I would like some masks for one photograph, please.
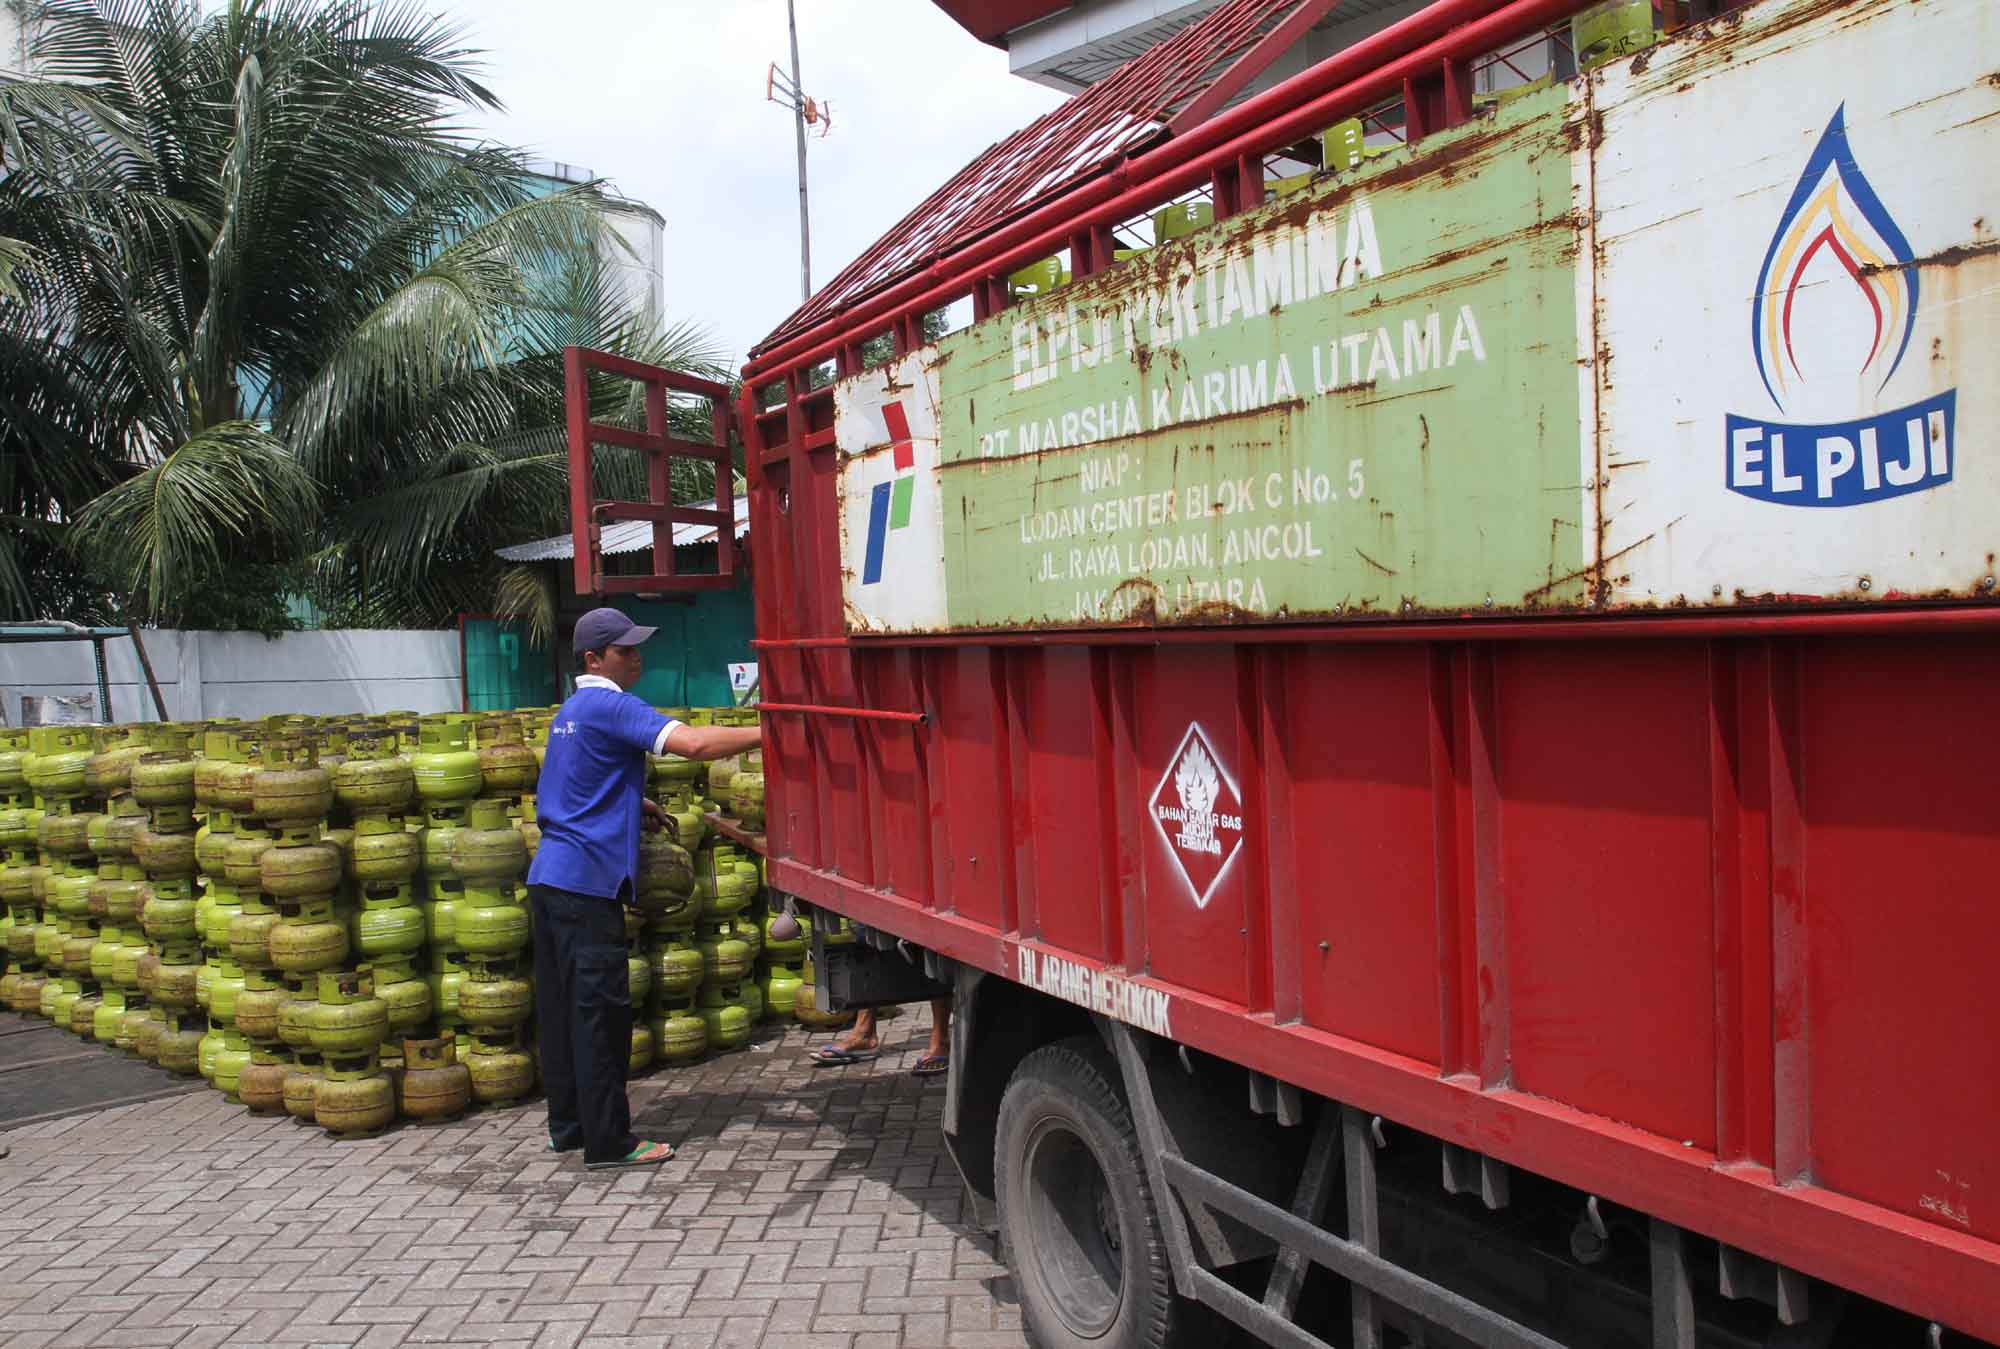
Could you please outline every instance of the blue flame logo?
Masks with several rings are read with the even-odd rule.
[[[1782,413],[1788,396],[1807,381],[1793,344],[1793,306],[1810,265],[1823,251],[1842,268],[1870,309],[1874,329],[1858,373],[1869,380],[1881,371],[1873,392],[1878,398],[1903,362],[1914,332],[1919,296],[1918,264],[1910,244],[1860,169],[1849,146],[1842,104],[1827,123],[1783,211],[1758,275],[1751,315],[1752,348],[1765,391]],[[1723,485],[1731,492],[1773,505],[1844,508],[1944,486],[1954,479],[1956,390],[1946,390],[1896,410],[1869,412],[1853,421],[1802,423],[1726,414]]]
[[[1841,264],[1873,311],[1875,333],[1861,372],[1869,373],[1895,345],[1878,389],[1879,393],[1901,364],[1915,325],[1919,285],[1914,255],[1903,233],[1861,171],[1847,142],[1843,105],[1835,110],[1795,187],[1766,253],[1752,305],[1752,344],[1764,385],[1774,404],[1783,409],[1788,367],[1793,378],[1802,375],[1792,348],[1792,306],[1807,266],[1823,248]]]

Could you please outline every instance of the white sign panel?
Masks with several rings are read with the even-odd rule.
[[[938,484],[938,408],[940,400],[936,348],[927,346],[885,366],[842,381],[834,391],[836,443],[840,459],[841,552],[847,627],[851,632],[940,629],[946,624],[942,530]]]
[[[1919,5],[1874,5],[1865,24],[1848,9],[1759,5],[1746,10],[1725,62],[1710,43],[1671,43],[1646,60],[1608,66],[1592,91],[1604,114],[1594,165],[1599,267],[1595,278],[1598,466],[1606,581],[1612,604],[1730,604],[1788,598],[1879,599],[1981,593],[2000,545],[2000,462],[1992,376],[2000,335],[2000,89],[1992,78],[1991,10],[1985,0],[1940,0]]]

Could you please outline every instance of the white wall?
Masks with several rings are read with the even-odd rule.
[[[24,21],[25,8],[20,0],[0,0],[0,78],[23,77],[28,74],[26,48],[28,33]]]
[[[456,710],[461,706],[463,672],[457,631],[337,630],[289,633],[271,641],[253,633],[144,630],[142,636],[171,719],[189,720],[222,715],[250,717],[293,712],[321,715],[409,710],[420,712]],[[90,642],[0,644],[0,688],[8,724],[20,724],[22,696],[94,694],[96,683]],[[154,720],[154,707],[130,639],[113,637],[104,644],[114,720]]]

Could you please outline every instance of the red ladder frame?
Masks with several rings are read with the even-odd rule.
[[[737,583],[738,546],[735,529],[733,468],[729,445],[731,391],[723,384],[593,349],[569,345],[564,351],[574,582],[577,594],[650,593],[729,588]],[[648,453],[648,501],[595,499],[590,454],[596,443],[638,449]],[[591,420],[588,381],[591,370],[631,379],[645,386],[646,428],[643,432]],[[643,575],[608,576],[603,573],[601,549],[603,523],[628,519],[652,521],[654,571]],[[714,465],[715,505],[709,509],[673,505],[669,467],[674,458],[698,459]],[[672,528],[677,524],[713,525],[717,532],[717,572],[685,573],[675,568]],[[668,390],[704,397],[711,405],[712,439],[707,443],[678,439],[667,432]]]

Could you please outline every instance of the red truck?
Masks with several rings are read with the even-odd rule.
[[[769,885],[856,926],[853,946],[822,949],[821,985],[853,1006],[950,990],[956,1005],[944,1129],[982,1220],[1001,1233],[1031,1336],[1043,1345],[1203,1343],[1222,1319],[1283,1345],[1936,1345],[2000,1339],[2000,881],[1987,704],[2000,674],[1995,356],[2000,347],[2000,11],[1986,0],[1764,0],[1734,8],[1547,0],[1437,0],[1256,93],[1251,77],[1336,12],[1329,2],[1234,0],[975,161],[754,351],[740,392],[649,377],[716,402],[714,445],[572,424],[579,465],[596,439],[724,460],[733,422],[748,467],[767,752]],[[675,524],[661,472],[653,503],[578,501],[578,539],[620,514]],[[725,577],[613,577],[580,545],[578,590],[667,589]]]

